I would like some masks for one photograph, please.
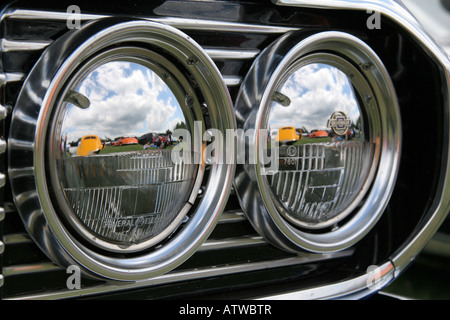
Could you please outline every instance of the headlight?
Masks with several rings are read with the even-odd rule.
[[[317,252],[335,251],[349,247],[363,237],[373,226],[380,217],[389,198],[397,172],[400,141],[400,122],[396,96],[385,68],[371,49],[357,38],[340,32],[325,32],[310,36],[297,43],[299,35],[288,36],[277,42],[260,57],[258,67],[253,68],[245,80],[237,103],[238,127],[245,129],[254,129],[255,135],[248,140],[246,152],[255,144],[256,149],[238,169],[236,187],[243,206],[248,216],[260,233],[277,245],[291,251],[304,249]],[[261,140],[261,130],[267,130],[267,141]]]
[[[198,148],[188,142],[184,148],[177,148],[191,138],[202,143],[203,133],[212,127],[223,132],[236,126],[228,91],[218,70],[205,52],[185,34],[171,27],[148,21],[120,21],[113,19],[92,23],[66,34],[47,49],[30,74],[18,99],[14,115],[10,143],[10,157],[23,159],[10,168],[12,189],[21,215],[29,231],[44,251],[56,262],[64,265],[77,264],[88,274],[98,277],[122,280],[146,279],[173,269],[193,254],[212,231],[226,202],[234,173],[234,164],[223,165],[201,161],[204,145]],[[28,191],[23,188],[24,175],[27,180]],[[32,146],[24,151],[23,144]],[[178,157],[172,156],[175,149]]]
[[[62,92],[60,100],[55,106],[55,114],[52,120],[48,153],[48,167],[57,203],[71,226],[88,241],[107,250],[126,252],[141,250],[156,244],[169,235],[180,225],[192,206],[189,201],[197,197],[202,177],[204,169],[195,164],[194,151],[188,153],[188,161],[176,163],[172,161],[171,152],[182,138],[171,135],[179,126],[193,133],[194,105],[188,107],[185,102],[186,94],[194,92],[171,62],[155,52],[134,47],[122,47],[108,50],[92,58],[79,69]],[[84,99],[90,106],[84,106],[80,99]]]
[[[274,93],[289,97],[290,103],[287,107],[275,99],[268,106],[269,113],[268,124],[271,131],[279,136],[291,125],[298,134],[290,141],[281,140],[278,172],[263,177],[271,192],[271,197],[279,213],[292,224],[308,229],[319,229],[335,225],[355,209],[371,185],[378,161],[380,146],[380,134],[379,115],[363,101],[362,97],[373,96],[361,73],[344,59],[336,55],[323,53],[309,55],[300,59],[291,65],[284,76],[279,81]]]

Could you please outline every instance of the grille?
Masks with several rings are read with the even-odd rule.
[[[67,272],[52,262],[43,254],[25,230],[15,207],[9,189],[5,186],[4,212],[0,213],[3,224],[3,237],[0,249],[2,256],[1,289],[3,299],[50,299],[76,297],[98,297],[145,289],[147,298],[163,298],[194,295],[199,292],[204,294],[230,290],[237,287],[241,288],[276,283],[281,277],[286,282],[318,273],[324,262],[332,264],[353,254],[352,250],[329,254],[316,254],[312,253],[292,254],[273,247],[256,233],[241,210],[236,195],[232,192],[226,209],[211,236],[191,258],[178,268],[168,273],[143,282],[120,284],[82,278],[82,289],[70,290],[66,287]],[[282,26],[223,21],[216,21],[157,16],[149,19],[176,27],[186,33],[203,46],[220,70],[231,95],[235,99],[239,86],[255,57],[274,39],[296,28]],[[8,111],[12,110],[24,80],[43,50],[67,30],[66,22],[68,15],[64,12],[36,11],[10,8],[4,14],[1,24],[3,37],[1,41],[3,69],[2,106],[0,114],[3,119],[2,129],[8,133]],[[136,172],[136,179],[155,179],[149,169]],[[81,19],[85,21],[104,17],[100,15],[82,14]],[[5,141],[1,139],[0,146],[4,161]],[[222,47],[223,43],[236,43],[236,46]],[[6,183],[4,175],[0,175],[0,183]],[[282,268],[284,276],[279,277]],[[6,172],[7,168],[3,166],[2,171]],[[210,281],[198,282],[205,279]]]

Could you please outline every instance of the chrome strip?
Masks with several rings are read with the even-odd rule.
[[[186,30],[198,30],[219,31],[234,32],[257,33],[278,33],[282,34],[291,31],[298,30],[299,28],[284,27],[261,25],[250,24],[242,23],[207,20],[194,19],[174,18],[170,17],[168,18],[149,18],[149,20],[162,23],[167,24],[174,27]]]
[[[52,41],[21,41],[13,40],[1,39],[1,44],[0,44],[2,53],[3,52],[20,51],[30,51],[41,50],[45,49],[48,45],[52,43]]]
[[[3,17],[5,19],[11,18],[21,20],[66,20],[74,16],[70,13],[64,12],[44,11],[40,11],[21,9],[14,9],[6,11]],[[93,20],[108,17],[108,15],[88,14],[80,14],[80,20]]]
[[[149,20],[166,24],[180,29],[189,30],[199,30],[218,31],[235,32],[258,33],[285,33],[289,31],[298,30],[298,28],[285,27],[240,23],[209,20],[165,17],[161,18],[157,17],[153,18],[141,17],[143,19]],[[16,9],[12,10],[9,10],[5,13],[4,18],[20,19],[25,20],[43,19],[44,20],[66,20],[73,17],[72,13],[48,11],[39,11],[29,10]],[[82,13],[79,16],[81,20],[92,20],[109,17],[109,15],[86,14]]]
[[[5,140],[0,138],[0,154],[1,154],[5,153],[7,146],[7,144]]]
[[[238,222],[247,221],[247,218],[245,217],[243,212],[239,210],[240,211],[228,211],[223,213],[218,223],[221,224],[225,223],[229,223]]]
[[[250,50],[231,49],[207,48],[205,48],[205,49],[206,53],[214,60],[221,60],[219,59],[229,60],[253,59],[260,53],[260,50],[255,49],[255,50],[248,49]]]
[[[242,82],[242,77],[236,76],[230,76],[224,75],[223,78],[224,81],[227,86],[230,87],[239,86]]]
[[[204,48],[205,52],[213,59],[228,59],[234,60],[241,59],[254,59],[260,52],[260,50],[254,49],[243,50],[241,49],[234,49],[212,48]],[[14,40],[0,39],[0,47],[3,52],[26,51],[44,50],[48,46],[54,41],[20,41]]]
[[[0,105],[0,120],[1,120],[5,119],[8,114],[8,108],[4,106]]]
[[[263,238],[259,236],[254,237],[250,237],[232,238],[217,240],[208,240],[197,250],[200,252],[223,249],[230,249],[237,248],[255,246],[268,244]],[[3,240],[6,246],[12,245],[25,244],[32,244],[34,243],[27,233],[15,233],[13,234],[5,235]]]
[[[263,245],[268,243],[261,237],[257,236],[255,237],[247,237],[237,238],[218,240],[208,240],[199,248],[198,252],[203,252],[211,250],[226,249],[230,249],[244,247]]]
[[[0,105],[0,120],[1,120],[5,119],[8,113],[8,108],[2,105]]]
[[[32,264],[22,265],[18,265],[6,267],[3,267],[3,273],[4,277],[13,276],[32,274],[51,271],[56,271],[61,270],[61,268],[55,264],[50,262],[46,263]]]
[[[16,233],[14,234],[4,235],[4,239],[3,240],[6,246],[13,245],[28,243],[28,244],[32,244],[34,243],[27,233]]]
[[[0,173],[0,188],[5,186],[6,182],[6,175],[2,173]]]
[[[360,298],[366,296],[371,292],[369,291],[376,292],[374,289],[385,287],[390,282],[394,279],[394,268],[393,263],[389,262],[380,267],[380,277],[376,278],[373,274],[368,273],[358,277],[349,280],[336,283],[315,288],[312,290],[302,290],[286,293],[266,296],[256,299],[259,300],[305,300],[332,299],[336,298],[343,299],[349,298],[350,299]]]
[[[25,79],[25,75],[22,73],[17,72],[13,72],[11,73],[6,73],[0,74],[0,85],[7,84],[5,83],[12,82],[17,82],[22,81]]]
[[[1,69],[0,72],[0,96],[4,96],[4,86],[7,82],[8,77],[6,73],[2,72],[4,71],[0,64]],[[3,231],[3,228],[0,228],[0,255],[2,255],[4,251],[5,247],[2,231]],[[4,120],[7,115],[7,108],[0,104],[0,121]],[[5,218],[5,210],[3,206],[5,204],[3,203],[4,199],[2,199],[0,210],[0,225]],[[0,154],[5,153],[6,149],[6,142],[4,139],[0,139]],[[4,279],[2,265],[0,265],[0,287],[4,286]],[[0,187],[4,187],[6,180],[6,176],[2,173],[0,173]],[[0,49],[0,59],[2,55],[2,51]],[[4,8],[0,12],[0,17],[3,12]],[[3,157],[3,162],[5,162],[4,159]]]
[[[320,254],[306,253],[300,256],[270,261],[259,262],[230,265],[223,267],[211,267],[203,269],[195,269],[168,273],[148,280],[135,282],[114,282],[106,283],[96,286],[74,290],[61,290],[56,292],[41,294],[33,294],[10,298],[6,300],[42,300],[59,299],[99,294],[106,294],[113,293],[130,289],[134,289],[143,288],[150,285],[167,284],[187,280],[197,280],[202,278],[213,277],[250,271],[263,270],[270,268],[285,267],[317,262],[325,260],[341,258],[346,257],[352,254],[354,250],[350,250],[331,254]],[[50,265],[44,267],[52,268]],[[12,271],[8,270],[10,276]]]

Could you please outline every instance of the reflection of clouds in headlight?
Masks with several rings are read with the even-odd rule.
[[[151,70],[141,65],[129,62],[116,61],[107,63],[97,68],[84,79],[77,91],[85,95],[90,100],[91,106],[85,110],[72,106],[67,116],[66,129],[70,140],[75,140],[84,135],[99,132],[103,138],[107,137],[112,138],[125,135],[136,136],[151,132],[165,131],[169,125],[179,119],[183,119],[178,102],[168,86]]]
[[[309,64],[295,71],[282,86],[279,91],[291,99],[291,104],[287,107],[283,107],[275,103],[271,112],[271,128],[275,129],[286,126],[296,126],[300,125],[304,126],[309,130],[317,129],[326,130],[327,120],[335,111],[342,111],[355,122],[359,119],[359,114],[354,92],[346,75],[335,67],[323,64]]]

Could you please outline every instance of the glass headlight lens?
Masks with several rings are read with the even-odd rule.
[[[400,115],[394,87],[381,60],[366,43],[351,35],[341,32],[320,32],[309,36],[299,32],[277,40],[259,56],[243,83],[235,104],[238,129],[247,130],[248,137],[239,141],[245,146],[246,162],[237,166],[235,184],[242,208],[258,232],[273,244],[287,251],[294,252],[306,250],[314,252],[331,252],[345,249],[355,244],[370,231],[381,217],[389,201],[397,174],[401,140],[401,128]]]
[[[371,117],[372,123],[365,121],[360,106],[361,88],[359,82],[362,76],[357,76],[357,71],[342,59],[325,54],[308,57],[307,61],[300,61],[292,66],[276,88],[273,101],[269,106],[270,112],[268,123],[271,134],[272,143],[279,142],[280,152],[278,173],[266,177],[279,212],[288,220],[297,226],[312,229],[323,228],[332,225],[345,218],[355,207],[367,191],[372,180],[377,161],[377,133],[373,132],[375,118]],[[283,101],[289,101],[289,104],[280,102],[279,96],[285,97]],[[352,74],[352,80],[346,75]]]
[[[105,249],[116,251],[135,251],[150,246],[167,237],[181,223],[190,207],[189,201],[190,195],[196,192],[194,185],[198,171],[191,151],[182,162],[173,163],[170,151],[183,139],[172,135],[177,128],[191,129],[193,118],[192,110],[184,104],[185,94],[182,87],[171,72],[169,63],[160,56],[149,51],[135,48],[120,48],[99,55],[81,68],[63,92],[58,112],[54,119],[50,156],[50,171],[58,203],[66,214],[67,221],[86,239]]]

